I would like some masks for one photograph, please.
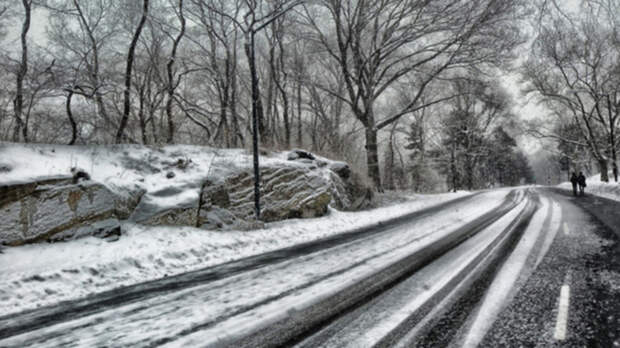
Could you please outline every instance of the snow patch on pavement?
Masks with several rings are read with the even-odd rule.
[[[394,263],[422,249],[434,241],[447,235],[500,204],[506,192],[495,191],[475,198],[473,202],[469,202],[442,213],[441,218],[429,217],[428,221],[418,221],[412,226],[405,226],[397,228],[403,232],[395,235],[397,240],[404,238],[412,240],[400,247],[394,247],[394,237],[379,239],[366,244],[351,256],[352,250],[325,251],[325,256],[316,255],[312,256],[318,264],[304,269],[321,270],[312,276],[317,277],[327,270],[335,271],[335,268],[345,267],[347,262],[376,254],[359,265],[344,272],[330,277],[308,287],[304,287],[274,301],[270,301],[265,304],[204,329],[183,337],[164,346],[177,347],[201,345],[206,346],[217,346],[257,332],[295,314],[297,311],[308,308],[317,303],[330,297],[346,288],[358,283],[372,274],[383,270],[386,266]],[[299,281],[305,274],[293,275],[289,270],[289,276],[279,283],[286,283],[288,288]],[[255,281],[266,283],[270,290],[256,290],[251,292],[260,296],[265,292],[274,292],[274,285],[261,278]],[[330,266],[327,261],[337,255],[338,264]],[[238,308],[249,306],[226,302],[226,306]],[[246,301],[245,297],[236,293],[237,302]],[[209,317],[216,315],[212,310]],[[389,249],[388,253],[378,252]],[[259,302],[255,297],[252,301]],[[189,317],[186,313],[185,320]],[[342,247],[348,249],[348,245]]]
[[[548,213],[549,201],[545,198],[541,196],[541,206],[536,212],[518,244],[503,265],[485,295],[481,305],[477,310],[475,318],[469,328],[462,347],[477,347],[484,337],[501,311],[527,279],[522,272],[540,234]]]
[[[560,231],[562,220],[562,212],[561,207],[559,203],[553,200],[551,207],[552,211],[551,211],[549,227],[545,229],[547,231],[541,248],[536,261],[534,268],[537,268],[539,264],[547,253],[558,232]]]
[[[92,345],[102,341],[111,346],[147,346],[161,339],[176,338],[170,345],[175,346],[218,345],[218,339],[227,339],[252,332],[269,323],[294,316],[297,310],[306,308],[316,302],[383,270],[387,266],[421,249],[502,203],[508,191],[494,191],[472,197],[471,201],[461,202],[437,214],[425,215],[405,225],[393,227],[381,233],[279,263],[141,301],[128,303],[112,309],[3,340],[0,345],[23,346],[36,342],[45,342],[40,345],[52,347],[73,344]],[[348,228],[355,221],[362,219],[361,213],[341,213],[350,217]],[[375,222],[378,217],[375,212],[366,212],[366,223]],[[384,209],[384,216],[389,211],[403,209],[401,205]],[[317,229],[316,224],[307,226]]]
[[[523,201],[511,211],[482,231],[478,233],[417,272],[398,287],[405,289],[405,301],[395,301],[391,294],[394,290],[385,296],[386,300],[376,306],[377,310],[362,314],[356,321],[366,320],[366,324],[373,325],[369,328],[363,327],[354,330],[346,330],[350,335],[343,338],[338,335],[339,341],[332,346],[365,347],[375,346],[380,340],[394,330],[428,301],[466,268],[471,265],[512,222],[525,207],[528,201]]]
[[[148,227],[126,223],[122,226],[126,231],[117,242],[110,243],[97,238],[89,237],[62,243],[46,244],[35,244],[9,248],[0,253],[0,313],[5,315],[56,303],[60,301],[76,299],[95,293],[199,269],[301,243],[315,240],[391,219],[470,194],[462,192],[457,194],[419,195],[412,202],[360,212],[342,212],[330,209],[328,216],[312,219],[298,219],[267,224],[264,229],[252,231],[209,231],[188,227]]]

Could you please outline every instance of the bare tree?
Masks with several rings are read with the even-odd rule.
[[[284,37],[285,33],[286,18],[283,16],[272,22],[270,29],[272,37],[273,45],[270,51],[270,63],[271,79],[275,85],[282,102],[282,118],[284,129],[284,139],[283,144],[286,148],[290,148],[291,144],[291,123],[290,110],[291,102],[288,88],[289,76]],[[274,102],[278,99],[274,97]]]
[[[24,97],[24,80],[28,72],[28,40],[27,36],[30,28],[32,5],[32,0],[22,0],[22,5],[24,10],[24,14],[22,28],[20,36],[21,50],[21,58],[16,76],[16,95],[14,101],[14,114],[16,122],[13,135],[13,141],[17,142],[20,138],[20,131],[23,141],[28,143],[28,132],[27,123],[23,120]]]
[[[365,131],[368,173],[378,190],[382,189],[377,146],[377,132],[412,111],[443,101],[441,99],[429,100],[425,106],[420,103],[425,90],[436,78],[449,69],[488,62],[500,62],[519,41],[515,20],[521,8],[521,1],[490,1],[480,0],[464,2],[459,0],[443,1],[394,0],[378,1],[351,0],[324,0],[321,12],[316,13],[308,7],[306,11],[306,20],[315,32],[315,39],[322,44],[327,53],[342,70],[346,89],[344,95],[338,95],[336,91],[329,91],[348,105],[359,122],[363,124]],[[412,96],[409,103],[391,115],[378,115],[375,111],[376,103],[387,97],[394,83],[415,74],[417,82],[411,86]],[[318,18],[329,18],[329,25],[325,26]]]
[[[172,108],[173,106],[175,90],[180,82],[179,78],[175,76],[174,66],[177,58],[177,51],[180,43],[184,35],[185,35],[186,23],[184,12],[183,0],[178,0],[178,9],[174,8],[180,23],[180,29],[177,35],[174,39],[169,59],[166,66],[167,76],[167,90],[166,111],[168,127],[167,143],[173,143],[174,137],[174,131],[173,112]]]
[[[112,43],[117,32],[116,22],[113,18],[115,9],[113,0],[96,0],[87,2],[48,0],[45,5],[50,12],[47,34],[50,44],[48,49],[56,61],[55,77],[61,89],[65,91],[66,95],[65,109],[73,129],[72,102],[75,96],[79,96],[88,102],[93,103],[96,114],[100,119],[90,118],[83,120],[88,122],[101,134],[95,135],[104,141],[113,135],[117,128],[116,122],[108,113],[103,91],[110,79],[106,74],[104,61],[113,47]]]
[[[254,187],[255,209],[256,218],[259,219],[260,215],[260,179],[258,149],[259,126],[263,117],[263,108],[260,93],[255,45],[256,35],[262,31],[275,20],[303,2],[303,0],[290,0],[276,1],[273,6],[263,1],[251,0],[244,0],[247,10],[241,21],[224,12],[217,8],[209,7],[209,9],[231,20],[243,33],[245,37],[244,49],[248,62],[251,82],[252,110],[253,156],[254,175],[255,183]]]
[[[235,22],[228,17],[217,13],[230,13],[232,18],[238,18],[243,3],[239,0],[233,2],[220,0],[213,1],[208,4],[202,1],[195,1],[195,8],[189,10],[193,20],[200,24],[200,31],[195,32],[191,39],[197,50],[195,56],[202,58],[193,60],[192,63],[198,71],[194,78],[200,81],[201,90],[207,94],[206,96],[201,94],[200,97],[209,107],[201,106],[197,101],[191,102],[185,99],[185,111],[188,116],[193,114],[206,115],[207,122],[214,122],[216,128],[210,134],[210,143],[219,144],[226,146],[237,146],[244,143],[243,129],[240,124],[240,117],[238,113],[239,95],[238,77],[239,73],[238,51],[240,31]],[[208,104],[208,100],[217,101],[217,105]],[[214,11],[209,8],[217,8],[219,11]]]
[[[532,56],[523,67],[523,74],[529,85],[527,91],[538,96],[555,115],[560,116],[560,123],[578,125],[581,130],[581,136],[591,155],[598,163],[602,181],[608,181],[608,168],[610,157],[615,164],[617,160],[616,150],[617,146],[616,134],[620,117],[620,51],[618,44],[618,32],[615,19],[603,20],[608,15],[594,5],[594,9],[584,11],[578,18],[563,12],[560,6],[543,7],[541,18],[538,28],[539,32],[533,47]],[[548,127],[534,131],[538,135],[563,140],[563,135]]]
[[[142,51],[146,53],[137,56],[136,68],[134,72],[134,84],[138,100],[138,118],[142,143],[157,143],[160,137],[165,135],[166,131],[158,120],[157,115],[161,110],[161,106],[164,105],[167,93],[165,78],[160,70],[165,66],[165,39],[162,34],[156,27],[154,21],[148,21],[146,31],[141,35]],[[152,136],[149,138],[149,132]]]
[[[124,78],[125,83],[123,109],[123,112],[119,127],[116,136],[116,143],[121,143],[123,139],[125,130],[130,114],[131,102],[130,98],[132,73],[135,51],[141,32],[147,19],[149,6],[149,0],[143,0],[143,6],[141,19],[135,31],[131,42],[128,51],[126,67]]]

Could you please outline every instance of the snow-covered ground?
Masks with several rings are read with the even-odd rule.
[[[407,203],[359,212],[340,212],[332,209],[327,216],[313,219],[298,219],[267,224],[264,229],[249,231],[209,231],[188,227],[148,227],[136,225],[127,225],[127,232],[117,242],[111,243],[92,237],[54,244],[36,244],[7,248],[0,256],[0,313],[6,314],[80,297],[114,288],[194,270],[261,253],[329,236],[386,220],[466,195],[462,192],[436,195],[419,195]]]
[[[93,181],[101,183],[114,192],[122,193],[139,188],[146,191],[145,197],[150,203],[163,207],[174,206],[198,197],[201,186],[206,178],[214,182],[227,176],[252,167],[252,154],[244,149],[219,149],[201,146],[177,145],[158,147],[150,147],[138,145],[77,146],[0,143],[0,167],[11,169],[0,171],[0,185],[22,182],[49,176],[70,175],[71,167],[78,167],[89,173]],[[261,165],[270,165],[305,166],[301,163],[287,160],[287,152],[273,152],[266,156],[261,156]],[[165,188],[180,194],[163,196],[155,193]]]
[[[265,325],[294,313],[296,308],[306,308],[309,304],[338,292],[400,260],[451,234],[467,223],[503,203],[509,190],[497,190],[472,197],[471,201],[461,202],[437,215],[424,215],[410,224],[394,227],[382,233],[272,265],[239,274],[135,303],[128,303],[113,309],[100,312],[91,317],[79,318],[31,333],[11,337],[1,343],[11,346],[23,346],[36,342],[46,346],[71,345],[91,346],[101,342],[114,346],[146,346],[172,338],[182,337],[180,341],[169,342],[173,346],[217,346],[220,339],[225,339],[254,330],[257,325]],[[306,227],[315,231],[314,236],[321,233],[333,233],[330,223],[346,222],[347,229],[359,224],[366,225],[389,215],[395,216],[413,208],[427,205],[429,200],[419,200],[408,204],[357,213],[333,213],[328,217],[311,220],[297,220],[293,224],[281,223],[272,226],[272,231],[262,231],[257,241],[270,240],[269,235],[282,231],[288,236],[292,231]],[[463,248],[462,252],[466,254],[477,248]],[[462,261],[461,252],[453,262]],[[313,235],[308,229],[302,235]],[[205,328],[196,332],[195,327]],[[513,199],[520,199],[522,193]]]
[[[613,182],[613,177],[610,172],[610,182],[602,182],[600,179],[600,173],[587,178],[586,183],[587,185],[585,190],[586,194],[590,194],[595,195],[614,200],[620,201],[620,183]],[[572,184],[567,181],[557,186],[565,190],[572,191]]]
[[[408,202],[361,212],[340,212],[332,209],[327,216],[314,219],[292,220],[268,224],[262,229],[251,231],[209,231],[188,227],[147,227],[124,222],[122,238],[112,243],[91,237],[53,244],[35,244],[3,249],[0,258],[0,312],[4,315],[80,297],[118,287],[178,274],[281,248],[326,237],[393,218],[469,194],[465,192],[437,195],[413,195]],[[251,157],[243,150],[220,150],[194,146],[173,146],[156,149],[139,146],[73,147],[53,145],[17,145],[0,143],[0,165],[11,167],[9,172],[0,173],[0,185],[43,177],[69,173],[70,166],[78,166],[91,173],[92,179],[103,183],[116,190],[138,185],[149,193],[173,185],[191,186],[204,178],[206,172],[216,177],[226,175],[225,171],[251,165]],[[286,160],[286,153],[276,153],[262,159],[263,163],[277,163]],[[179,170],[176,165],[178,159],[191,160],[191,164],[184,170]],[[175,180],[169,180],[165,177],[168,171],[176,172]]]

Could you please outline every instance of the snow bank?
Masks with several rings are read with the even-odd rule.
[[[127,231],[118,241],[111,243],[92,237],[54,244],[34,244],[5,249],[0,256],[0,313],[8,314],[81,297],[98,292],[194,270],[285,247],[326,237],[389,219],[469,194],[464,192],[436,195],[421,195],[407,203],[360,212],[341,212],[331,209],[327,216],[310,219],[296,219],[266,224],[264,229],[243,232],[239,231],[216,232],[187,227],[147,227],[126,222],[124,227]]]
[[[613,177],[610,172],[610,182],[602,182],[600,179],[600,173],[587,178],[586,182],[587,186],[585,190],[586,194],[590,194],[614,200],[620,201],[620,184],[613,181]],[[572,191],[572,184],[568,181],[558,185],[559,188],[566,190]]]
[[[389,219],[469,194],[462,192],[440,195],[414,196],[407,203],[361,212],[341,212],[331,209],[326,217],[270,223],[262,229],[251,231],[211,231],[189,227],[148,227],[124,221],[122,238],[113,243],[91,237],[56,244],[37,244],[7,248],[0,251],[0,313],[7,314],[81,297],[98,292],[194,270],[276,249],[333,235]],[[92,179],[105,185],[115,192],[135,190],[136,186],[150,194],[149,199],[162,199],[157,204],[173,206],[184,202],[198,190],[205,177],[213,181],[252,166],[252,156],[244,150],[224,150],[195,146],[170,146],[155,148],[134,145],[106,146],[31,145],[0,143],[0,184],[9,184],[69,173],[71,167],[81,167],[89,173]],[[273,153],[262,157],[261,163],[267,165],[308,166],[300,162],[288,161],[286,153]],[[179,192],[179,195],[157,195],[162,190]],[[173,181],[169,177],[170,171],[175,175]]]

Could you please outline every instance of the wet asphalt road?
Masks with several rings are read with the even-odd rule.
[[[559,203],[562,211],[561,227],[546,255],[532,273],[506,301],[504,308],[480,343],[480,347],[620,347],[620,203],[593,196],[575,197],[569,192],[558,190],[541,190],[541,195]],[[486,290],[500,264],[488,268],[486,275],[477,280],[472,286],[436,323],[424,336],[417,339],[410,345],[417,347],[463,347],[465,328],[475,315]],[[563,287],[569,288],[566,335],[558,340],[556,329],[560,296]]]
[[[592,196],[574,197],[560,193],[552,193],[550,197],[559,202],[562,208],[562,226],[546,256],[493,326],[482,342],[482,346],[491,347],[507,346],[516,347],[620,347],[620,289],[613,289],[609,279],[611,272],[620,275],[620,268],[617,262],[619,254],[618,243],[618,236],[620,225],[620,203],[608,201],[604,202],[600,199]],[[564,340],[554,340],[559,298],[563,285],[568,285],[570,289],[567,332]],[[600,221],[589,213],[603,209],[607,212],[599,215],[605,222]],[[614,226],[615,232],[611,230],[608,226]]]
[[[620,203],[593,196],[573,197],[571,192],[537,188],[532,201],[541,208],[541,198],[550,203],[544,206],[548,213],[537,241],[530,253],[536,256],[544,247],[543,242],[552,229],[552,210],[561,212],[558,229],[548,250],[539,261],[529,257],[525,268],[532,272],[521,276],[503,304],[501,310],[480,341],[479,347],[620,347]],[[284,259],[306,254],[378,233],[388,225],[374,228],[316,243],[264,255],[260,258],[200,271],[171,280],[142,284],[135,288],[118,289],[106,294],[54,308],[45,308],[13,317],[0,317],[0,334],[0,338],[27,332],[37,327],[44,327],[119,306],[192,287],[196,284],[213,281],[279,262]],[[462,347],[468,331],[498,274],[525,235],[523,228],[516,228],[502,247],[479,272],[469,280],[445,306],[428,320],[429,324],[405,344],[398,342],[400,346],[415,347]],[[567,301],[566,332],[558,338],[560,295],[564,291]],[[427,214],[434,214],[451,205],[447,204],[392,222],[397,225]],[[306,331],[299,340],[288,340],[286,346],[296,343],[309,335]],[[355,308],[362,308],[365,303],[357,303]],[[394,346],[396,341],[380,346]],[[532,216],[522,223],[527,226]],[[381,290],[387,291],[392,285]],[[325,321],[323,327],[330,326]]]
[[[411,221],[435,214],[458,204],[469,200],[477,195],[473,194],[427,208],[390,220],[315,241],[300,244],[285,248],[198,270],[156,280],[118,288],[86,297],[81,299],[68,301],[11,315],[3,316],[0,312],[0,340],[6,338],[83,317],[95,315],[106,310],[117,308],[121,306],[148,300],[155,297],[173,293],[199,285],[203,285],[278,263],[315,252],[383,233],[395,227],[406,224]]]

